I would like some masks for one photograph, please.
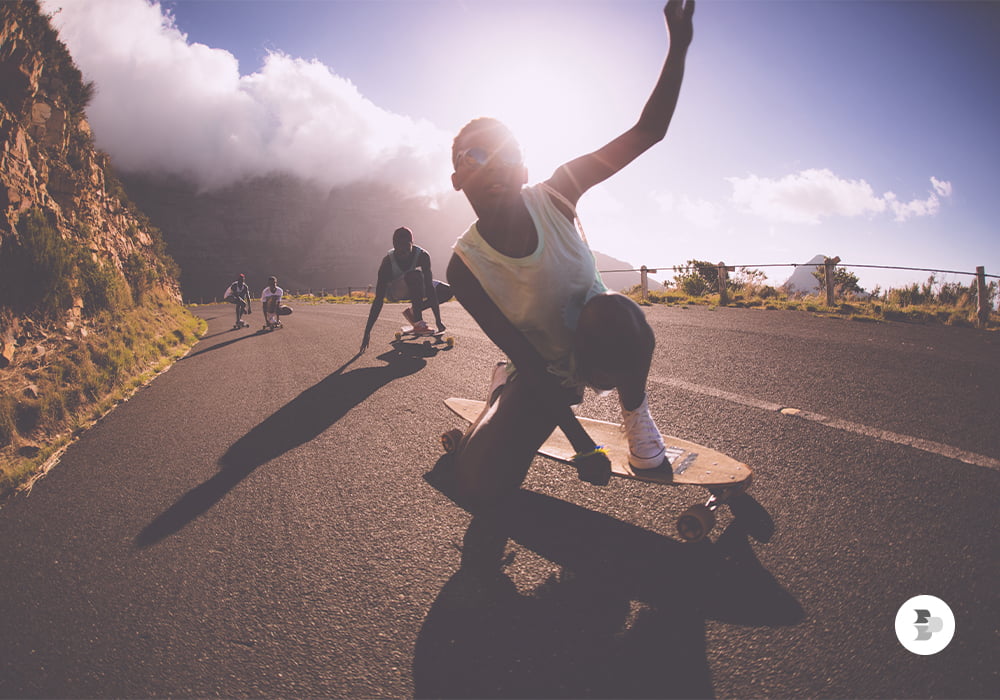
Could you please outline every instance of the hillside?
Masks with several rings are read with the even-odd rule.
[[[237,273],[244,272],[256,294],[272,273],[286,290],[313,291],[365,287],[374,283],[378,263],[390,248],[392,231],[404,225],[414,231],[416,243],[430,252],[436,278],[444,279],[454,240],[466,229],[475,216],[462,194],[452,193],[436,202],[408,196],[373,182],[330,190],[290,176],[278,175],[250,179],[225,189],[202,192],[180,178],[128,172],[120,176],[130,196],[164,234],[169,252],[181,267],[181,283],[185,300],[197,302],[218,298]],[[640,273],[618,272],[604,276],[609,288],[620,290],[639,284]],[[599,270],[630,270],[634,265],[595,252]],[[661,286],[650,279],[651,290]]]
[[[373,285],[379,261],[391,247],[392,232],[401,225],[413,229],[416,242],[431,253],[435,276],[443,280],[452,243],[472,219],[471,209],[461,195],[453,195],[433,207],[428,200],[406,196],[383,185],[367,183],[329,190],[291,176],[279,175],[249,179],[225,189],[202,192],[180,178],[130,172],[121,176],[128,193],[164,234],[170,252],[182,269],[181,282],[185,299],[196,301],[218,297],[238,273],[243,272],[257,294],[270,274],[276,275],[284,289],[304,291]]]
[[[34,0],[0,3],[0,468],[0,493],[65,436],[149,371],[193,339],[197,322],[180,305],[177,264],[166,254],[162,236],[128,199],[112,172],[109,157],[95,149],[84,111],[95,88],[84,81],[66,49]]]

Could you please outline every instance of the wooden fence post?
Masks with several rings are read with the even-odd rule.
[[[988,324],[991,309],[988,300],[988,294],[985,276],[985,270],[984,266],[977,266],[976,270],[977,284],[977,315],[979,328],[985,328]]]
[[[834,268],[841,260],[839,256],[833,258],[825,257],[824,263],[826,290],[827,306],[834,306],[836,302],[835,297],[834,272]]]
[[[640,269],[641,275],[641,302],[646,302],[648,295],[648,268],[643,264]]]
[[[720,262],[718,265],[718,285],[720,297],[720,305],[724,306],[728,304],[728,295],[727,278],[728,280],[727,268],[724,262]]]

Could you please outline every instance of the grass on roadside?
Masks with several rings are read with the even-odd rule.
[[[861,322],[893,321],[915,323],[934,323],[951,326],[966,327],[977,327],[976,307],[965,300],[950,304],[928,302],[908,305],[878,299],[868,300],[850,300],[829,307],[821,297],[790,298],[783,294],[769,294],[765,297],[737,293],[731,295],[727,305],[734,308],[742,308],[768,310],[797,310],[832,318],[844,318]],[[691,306],[707,306],[713,309],[720,305],[720,294],[709,294],[694,296],[674,290],[648,292],[646,305],[660,304],[685,308]],[[987,328],[1000,328],[1000,314],[992,312]],[[640,303],[641,294],[638,286],[625,291],[628,296]]]
[[[186,353],[205,331],[205,322],[177,304],[156,301],[119,313],[104,313],[71,333],[47,333],[19,352],[14,370],[0,390],[0,497],[7,495],[37,474],[81,432]]]

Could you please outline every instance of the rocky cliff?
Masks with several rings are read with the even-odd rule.
[[[95,150],[84,111],[94,88],[85,82],[67,51],[34,0],[0,2],[0,498],[56,458],[59,449],[82,426],[99,416],[196,341],[202,323],[181,307],[177,266],[165,252],[162,236],[128,198],[112,171],[108,155]]]
[[[0,321],[7,346],[24,316],[44,316],[52,320],[92,315],[108,302],[97,291],[95,277],[139,297],[140,293],[156,291],[180,299],[175,265],[165,254],[161,236],[129,200],[112,173],[108,156],[96,150],[84,112],[94,88],[85,82],[62,43],[34,1],[0,2]]]

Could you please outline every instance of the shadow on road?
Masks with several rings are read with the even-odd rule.
[[[706,620],[716,620],[747,627],[793,625],[805,617],[801,606],[761,565],[738,518],[714,543],[687,544],[555,498],[522,489],[499,515],[474,517],[465,535],[461,567],[444,586],[426,617],[416,643],[413,672],[415,697],[710,697],[714,695],[706,645]],[[514,583],[519,567],[512,557],[504,554],[510,539],[561,568],[533,590],[522,593]]]
[[[188,360],[209,352],[220,349],[244,340],[256,337],[259,334],[255,333],[246,334],[245,333],[226,341],[217,343],[196,352],[186,355],[181,361]],[[223,334],[219,333],[203,337],[200,342],[203,342],[208,339]],[[223,333],[236,332],[240,332],[232,329]]]
[[[211,508],[258,467],[316,437],[382,387],[397,379],[417,372],[426,365],[425,360],[406,350],[395,349],[377,357],[387,364],[379,367],[369,367],[343,372],[359,357],[360,353],[317,384],[304,391],[233,444],[219,460],[220,471],[208,480],[192,489],[141,531],[134,541],[137,547],[150,546],[175,533]]]

